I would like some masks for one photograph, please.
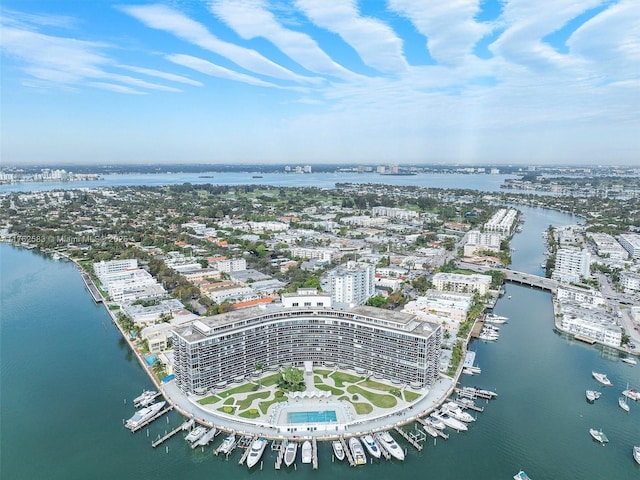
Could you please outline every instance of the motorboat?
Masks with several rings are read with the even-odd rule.
[[[286,466],[291,466],[295,461],[297,453],[298,446],[298,442],[293,441],[289,441],[286,446],[284,457],[284,462]]]
[[[628,404],[625,396],[620,396],[618,400],[618,403],[620,407],[621,408],[627,412],[631,411],[630,410],[630,408]]]
[[[385,431],[378,435],[378,439],[382,444],[387,451],[395,458],[402,461],[405,457],[405,453],[396,441],[389,432]]]
[[[640,464],[640,446],[634,446],[633,449],[633,457],[636,462],[636,463]]]
[[[425,423],[423,426],[424,430],[430,435],[435,438],[439,436],[438,430],[435,428],[430,424]]]
[[[629,389],[629,388],[622,392],[622,395],[632,400],[636,401],[640,400],[640,393],[637,389],[633,388]]]
[[[593,371],[592,370],[592,374],[596,381],[597,381],[603,385],[608,386],[613,386],[612,382],[608,379],[606,374],[600,373]]]
[[[231,452],[235,446],[236,444],[236,436],[235,434],[231,434],[227,436],[226,436],[221,445],[217,448],[217,453],[227,454]]]
[[[601,394],[602,393],[594,390],[586,390],[586,397],[589,402],[593,402],[598,399],[600,398]]]
[[[487,313],[484,318],[484,322],[494,324],[503,324],[507,322],[508,318],[503,316],[498,315],[491,313]]]
[[[357,465],[363,465],[367,462],[365,453],[362,444],[358,438],[354,436],[349,439],[349,447],[352,453],[354,461]]]
[[[361,440],[367,450],[371,456],[376,458],[380,458],[381,452],[379,448],[372,435],[366,434],[361,437]]]
[[[521,470],[515,475],[513,477],[514,480],[532,480],[525,472]]]
[[[468,430],[467,425],[463,422],[452,417],[446,412],[441,410],[435,414],[436,418],[442,421],[446,426],[458,431],[464,431]]]
[[[443,405],[443,409],[447,411],[452,417],[456,419],[468,423],[476,420],[474,417],[468,413],[463,411],[461,407],[457,403],[453,402],[448,402]]]
[[[204,446],[208,445],[215,436],[217,432],[217,428],[213,427],[209,429],[197,440],[197,441],[192,444],[193,449],[194,448],[198,446]]]
[[[439,430],[443,430],[446,426],[443,421],[436,416],[436,415],[432,414],[424,421],[427,422],[431,426]]]
[[[344,460],[345,456],[345,452],[342,443],[337,440],[332,442],[332,446],[334,454],[336,459],[340,461]]]
[[[622,358],[621,361],[626,363],[630,365],[635,365],[637,364],[637,360],[635,358],[631,357],[624,357],[626,358]]]
[[[199,439],[205,435],[207,431],[206,427],[198,425],[194,428],[186,435],[185,440],[191,444],[195,444]]]
[[[601,431],[603,430],[590,429],[589,432],[590,434],[594,439],[602,444],[606,443],[609,441],[607,436]]]
[[[158,391],[148,390],[144,390],[140,395],[133,399],[133,403],[135,407],[143,407],[147,406],[152,403],[155,398],[158,394]]]
[[[131,418],[126,421],[125,426],[130,429],[133,430],[137,428],[143,424],[143,423],[152,418],[163,408],[166,403],[165,401],[152,404],[137,411],[135,413]]]
[[[266,439],[262,438],[258,438],[252,442],[249,453],[246,460],[247,462],[247,466],[249,469],[256,465],[262,456],[264,451],[267,444]]]
[[[305,464],[311,463],[312,459],[312,443],[308,440],[307,440],[303,442],[302,447],[302,451],[301,455],[302,459],[302,463]]]

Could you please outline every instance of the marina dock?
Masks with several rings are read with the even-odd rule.
[[[155,448],[173,436],[180,431],[185,431],[193,422],[193,418],[184,422],[173,430],[167,433],[162,437],[157,439],[156,441],[152,442],[152,447]]]
[[[444,433],[445,432],[439,429],[435,428],[434,429],[438,434],[438,436],[446,440],[448,440],[449,436],[448,434]],[[427,422],[422,418],[416,418],[417,422],[424,426],[425,425],[427,425]]]
[[[259,437],[243,436],[238,443],[238,447],[246,449],[245,450],[239,461],[239,465],[243,465],[250,452],[250,447],[254,440],[255,440]]]
[[[350,466],[356,466],[355,460],[353,458],[352,453],[345,440],[343,436],[339,436],[339,440],[342,446]]]
[[[401,428],[397,426],[393,428],[406,440],[412,445],[419,451],[423,450],[423,446],[414,438],[408,434],[402,429]]]
[[[95,285],[93,281],[90,276],[86,273],[81,271],[81,276],[84,282],[87,289],[90,293],[95,303],[102,303],[104,300],[101,294]]]
[[[280,471],[283,461],[286,450],[286,446],[287,442],[288,441],[284,440],[279,443],[279,448],[276,448],[272,442],[272,450],[278,450],[278,455],[275,462],[275,469]]]
[[[159,412],[154,416],[145,421],[139,425],[135,427],[130,429],[132,433],[134,433],[143,428],[158,418],[162,416],[173,409],[173,405],[171,405]]]
[[[313,437],[312,440],[312,466],[314,470],[318,469],[318,464],[317,445],[317,441],[315,437]]]

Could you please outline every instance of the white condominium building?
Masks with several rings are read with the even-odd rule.
[[[350,260],[346,265],[332,271],[329,275],[331,296],[334,303],[351,306],[362,305],[375,294],[375,266],[371,264],[358,263]]]
[[[377,206],[372,208],[372,216],[379,216],[392,218],[402,220],[413,220],[419,218],[419,213],[415,211],[398,208],[381,206]]]
[[[464,256],[471,256],[481,251],[490,251],[496,253],[500,251],[500,245],[502,237],[499,233],[487,232],[481,232],[478,230],[472,230],[467,233],[467,242],[464,247]]]
[[[581,278],[590,278],[591,253],[586,249],[579,249],[574,247],[558,248],[553,274],[552,272],[552,278],[561,282],[570,283],[577,283],[581,281]]]
[[[617,347],[620,346],[622,339],[622,328],[614,323],[616,322],[601,308],[586,308],[580,305],[563,303],[559,309],[560,316],[559,321],[559,326],[563,331],[576,335],[581,335],[595,340],[604,344]]]
[[[488,275],[476,274],[469,275],[438,272],[433,277],[433,283],[436,289],[440,291],[448,291],[462,293],[478,293],[482,295],[488,294],[492,281],[492,277]]]
[[[620,283],[622,287],[625,291],[640,292],[640,273],[628,272],[624,271],[620,273]]]
[[[314,258],[327,262],[331,262],[338,254],[337,249],[333,248],[326,248],[304,247],[291,247],[290,251],[292,257],[297,258],[311,259]]]
[[[590,233],[589,236],[595,245],[598,256],[603,257],[607,257],[616,260],[628,260],[629,254],[621,244],[611,235],[602,233]]]
[[[247,264],[245,258],[236,258],[230,259],[218,260],[209,264],[220,272],[232,273],[231,272],[243,271],[247,269]]]
[[[511,232],[517,218],[517,210],[513,209],[500,209],[492,216],[490,220],[485,223],[484,227],[484,231],[498,233],[503,237],[508,236]]]
[[[138,264],[137,259],[125,259],[123,260],[118,260],[104,261],[98,262],[93,264],[93,268],[96,275],[101,279],[106,276],[112,274],[124,272],[124,271],[138,268]]]
[[[369,375],[418,388],[432,386],[438,377],[438,368],[442,333],[440,326],[418,320],[415,316],[371,307],[361,307],[351,310],[336,310],[328,308],[297,307],[287,308],[280,307],[266,308],[254,307],[196,320],[190,325],[174,329],[172,341],[174,348],[174,370],[177,386],[184,392],[194,392],[202,389],[223,388],[230,382],[240,382],[255,373],[257,365],[263,365],[266,370],[277,370],[288,365],[302,366],[309,361],[329,367],[336,366],[363,372]]]
[[[621,234],[619,237],[619,241],[622,246],[629,254],[632,258],[636,259],[640,259],[640,234],[631,234]]]
[[[556,294],[558,301],[563,302],[569,301],[585,305],[594,305],[592,306],[606,305],[607,302],[600,291],[592,289],[585,289],[567,285],[559,285]]]

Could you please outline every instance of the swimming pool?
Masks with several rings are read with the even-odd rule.
[[[314,411],[292,412],[288,412],[288,419],[289,423],[325,423],[336,422],[337,420],[336,412],[332,410],[328,410],[326,411]]]
[[[158,360],[158,359],[157,355],[153,354],[148,354],[144,356],[145,362],[150,366],[154,365]]]

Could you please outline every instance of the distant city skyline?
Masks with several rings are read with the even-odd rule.
[[[0,150],[3,165],[136,164],[329,164],[588,165],[638,165],[640,120],[640,2],[633,0],[557,0],[549,3],[526,0],[329,0],[92,1],[72,0],[4,0],[0,12],[1,57]]]

